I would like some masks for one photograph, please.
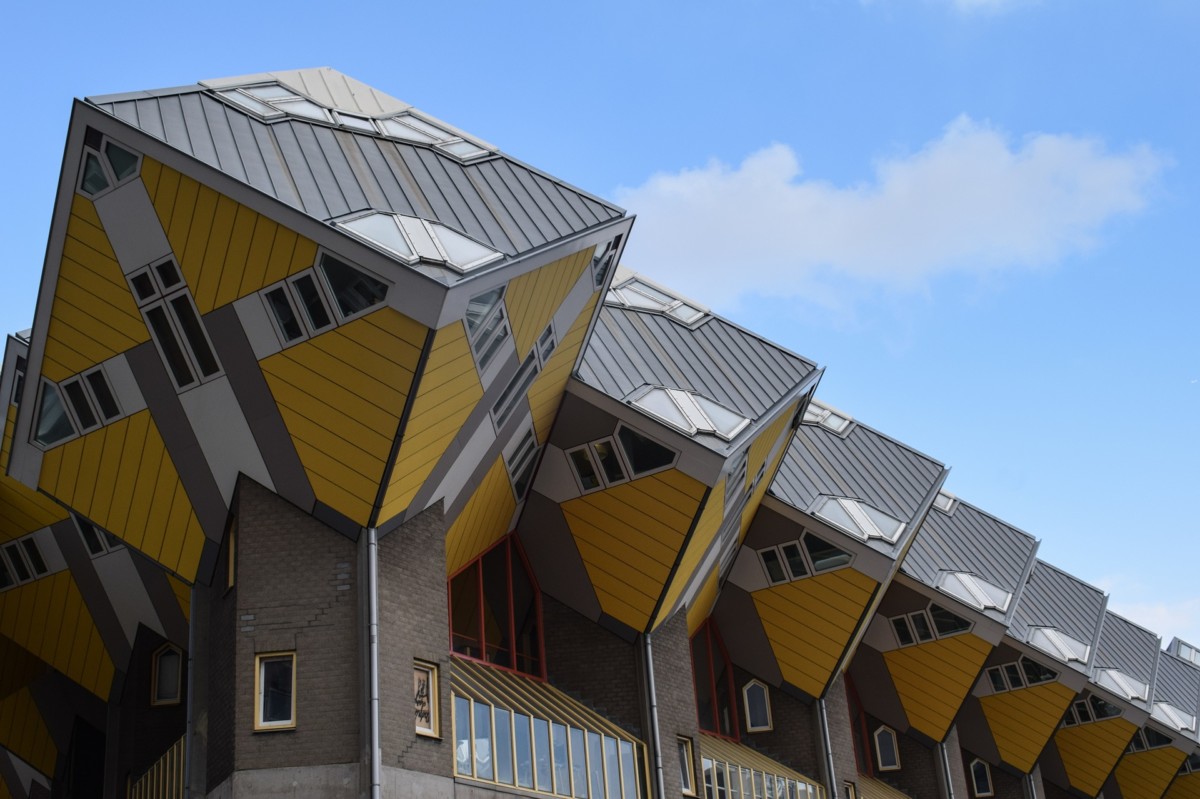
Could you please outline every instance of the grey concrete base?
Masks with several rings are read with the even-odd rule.
[[[456,787],[454,779],[418,772],[384,766],[381,771],[382,783],[381,795],[390,799],[394,797],[408,799],[451,799],[456,796]]]
[[[330,797],[337,799],[357,799],[359,795],[359,764],[353,763],[303,767],[237,771],[208,794],[209,799],[240,799],[244,797],[287,797],[291,799],[323,799]]]

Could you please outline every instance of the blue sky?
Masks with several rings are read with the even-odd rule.
[[[204,4],[20,5],[9,14],[11,38],[2,56],[12,117],[0,136],[8,156],[3,239],[9,243],[8,289],[0,299],[0,326],[13,331],[30,325],[72,97],[174,85],[271,69],[330,65],[492,142],[518,158],[621,204],[638,215],[625,263],[828,367],[820,395],[858,418],[954,467],[947,488],[1042,539],[1041,556],[1112,593],[1111,608],[1163,634],[1200,642],[1200,525],[1193,503],[1200,474],[1200,270],[1200,146],[1195,53],[1200,47],[1200,4],[1187,0],[824,0],[605,4],[460,1],[456,4],[224,3]]]

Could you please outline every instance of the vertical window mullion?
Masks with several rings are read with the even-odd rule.
[[[480,657],[484,662],[488,662],[487,649],[487,644],[485,638],[485,607],[483,577],[483,562],[481,557],[478,561],[479,565],[477,569],[478,595],[478,616],[480,651]]]
[[[515,624],[515,611],[513,597],[512,566],[512,552],[511,537],[507,537],[504,542],[505,550],[507,603],[507,617],[509,636],[510,664],[516,671],[522,671],[518,665],[517,642]]]

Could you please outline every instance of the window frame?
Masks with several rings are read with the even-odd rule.
[[[990,764],[980,758],[976,758],[968,765],[968,772],[970,776],[973,795],[979,799],[984,799],[995,795],[994,783],[990,767]],[[979,784],[979,776],[976,771],[976,765],[982,765],[986,776],[987,787],[986,790],[981,790]]]
[[[773,721],[772,706],[770,696],[769,686],[757,678],[753,678],[744,684],[741,691],[746,733],[751,733],[773,731]],[[763,692],[763,698],[767,720],[766,725],[753,725],[751,719],[750,688],[761,688]]]
[[[154,707],[172,706],[180,704],[182,700],[182,680],[184,665],[183,651],[177,646],[169,642],[156,649],[152,655],[151,664],[150,705]],[[169,652],[175,654],[179,659],[179,667],[176,677],[172,698],[159,699],[160,661],[162,656]]]
[[[315,281],[323,291],[327,307],[331,312],[332,325],[328,328],[322,328],[320,332],[324,332],[368,315],[386,306],[388,294],[395,285],[374,272],[328,250],[322,248],[318,252],[313,266],[309,268],[314,274]],[[378,303],[367,306],[348,315],[343,312],[325,265],[326,259],[331,259],[351,270],[362,274],[384,285],[384,296]]]
[[[38,390],[35,397],[35,413],[31,427],[29,441],[35,446],[44,451],[50,450],[81,436],[67,401],[58,385],[43,376],[39,382]],[[70,434],[58,439],[48,442],[41,441],[38,437],[38,427],[42,418],[44,398],[46,390],[55,392],[68,424],[71,428]]]
[[[414,725],[415,733],[419,736],[441,740],[440,694],[439,667],[437,663],[417,658],[413,660],[414,678]],[[426,684],[428,688],[428,701],[430,716],[430,723],[423,728],[417,718],[417,696],[416,691],[418,674],[426,674]]]
[[[154,261],[126,275],[128,285],[164,367],[178,394],[225,376],[225,372],[206,326],[175,256],[171,255]],[[157,309],[162,311],[170,332],[185,361],[192,378],[190,382],[181,385],[168,357],[156,326],[151,323],[149,314]],[[211,374],[204,374],[200,364],[201,359],[174,304],[181,297],[189,306],[199,332],[216,368]],[[155,291],[154,295],[143,298],[139,293],[134,281],[140,276],[148,274]],[[169,262],[174,265],[179,280],[167,287],[161,279],[160,267]]]
[[[98,147],[84,145],[80,161],[75,189],[77,193],[93,201],[138,178],[143,164],[143,154],[117,141],[106,135],[102,135]],[[105,149],[109,142],[136,158],[132,173],[123,178],[117,179],[115,167],[111,163]],[[86,161],[89,154],[95,157],[108,183],[106,187],[93,193],[83,188]]]
[[[630,481],[662,472],[674,468],[678,465],[680,453],[677,449],[668,445],[628,424],[623,421],[619,421],[612,437],[617,442],[617,448],[625,464]],[[672,452],[674,456],[669,464],[651,469],[639,471],[633,467],[632,460],[621,439],[621,430],[628,430],[635,435],[648,440]]]
[[[692,739],[684,736],[677,736],[677,752],[679,756],[680,764],[681,793],[686,796],[697,796],[695,773],[694,745]]]
[[[524,501],[528,496],[536,476],[536,467],[543,448],[539,443],[534,429],[531,425],[514,437],[510,452],[504,453],[504,463],[514,497],[518,504]],[[521,478],[526,479],[524,489],[519,491],[517,485]]]
[[[255,706],[254,717],[254,732],[273,732],[297,729],[297,652],[292,650],[259,653],[255,654],[254,685]],[[268,722],[263,720],[264,711],[263,676],[265,666],[268,662],[289,659],[291,663],[291,688],[290,717],[284,721]]]
[[[872,733],[872,737],[876,759],[876,764],[879,771],[897,771],[902,770],[902,761],[899,748],[899,738],[893,729],[886,725],[881,725]],[[890,738],[895,756],[895,763],[890,765],[884,765],[879,743],[880,738],[885,735]]]
[[[37,532],[0,543],[0,564],[11,582],[0,590],[5,591],[30,584],[50,574],[50,569],[36,541]],[[28,551],[33,550],[41,564],[41,569],[34,563]],[[22,571],[28,576],[22,577]]]
[[[887,619],[894,639],[899,648],[918,646],[936,641],[971,633],[974,629],[975,622],[959,615],[931,601],[923,607],[906,613],[900,613]],[[935,605],[942,611],[963,621],[967,626],[963,629],[946,633],[942,633],[936,624],[931,610]],[[922,638],[917,631],[919,626],[913,621],[919,617],[933,636],[929,638]],[[901,623],[908,632],[913,640],[909,643],[903,643],[898,630]]]

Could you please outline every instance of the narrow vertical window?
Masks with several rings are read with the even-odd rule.
[[[151,704],[155,706],[179,704],[181,696],[182,664],[182,651],[170,644],[166,644],[155,651],[152,660],[152,691]]]
[[[992,797],[994,792],[989,764],[981,759],[975,759],[970,765],[970,770],[973,786],[973,792],[976,797]]]
[[[692,796],[696,795],[694,781],[694,757],[692,740],[680,736],[677,740],[681,787],[683,794]]]
[[[296,728],[296,655],[294,651],[256,655],[256,701],[255,730],[278,730]]]
[[[415,661],[413,669],[414,681],[414,721],[416,734],[432,737],[439,737],[438,703],[438,670],[436,665],[422,661]]]
[[[901,769],[897,735],[890,727],[881,726],[875,730],[873,736],[875,745],[877,765],[880,771],[889,771]]]
[[[758,680],[752,680],[743,687],[742,694],[746,720],[746,727],[748,732],[770,731],[773,727],[771,713],[769,690],[767,685]]]

